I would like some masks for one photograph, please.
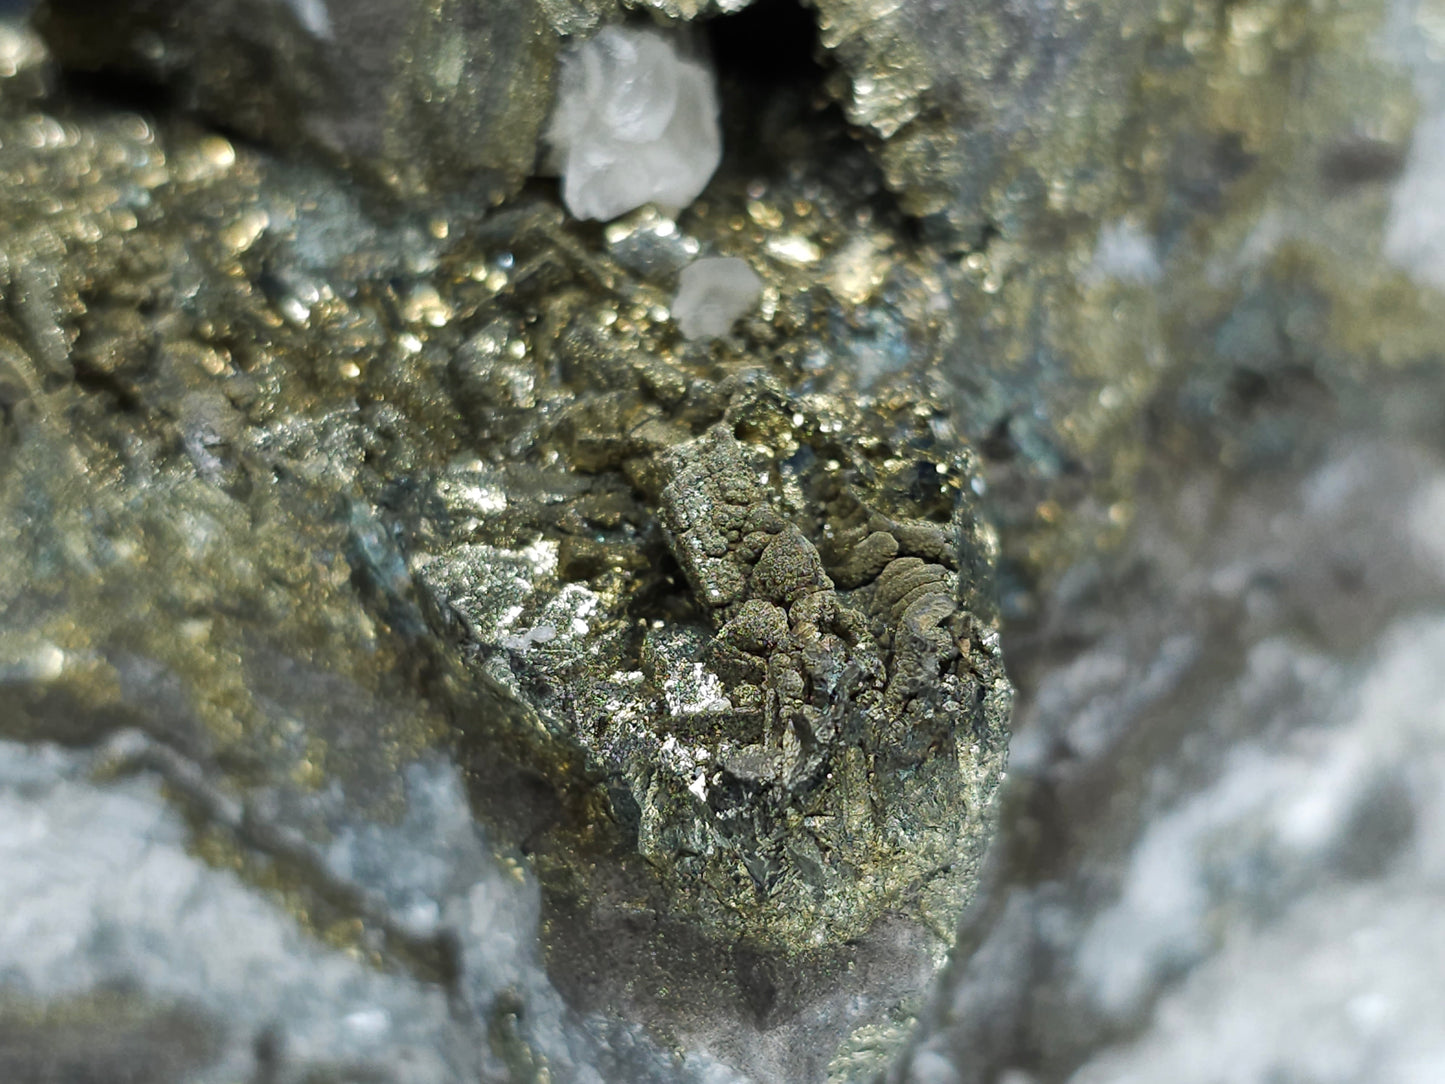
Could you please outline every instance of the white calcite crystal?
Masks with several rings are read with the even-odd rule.
[[[671,314],[685,337],[692,339],[709,339],[726,335],[736,320],[754,307],[759,300],[762,284],[760,279],[743,259],[732,257],[715,257],[696,260],[681,271],[679,288],[671,307]]]
[[[655,31],[608,27],[570,53],[563,61],[557,101],[547,135],[552,151],[551,163],[562,177],[562,199],[576,218],[608,220],[651,202],[673,215],[698,197],[721,161],[721,146],[714,73],[701,61],[682,55],[671,41]]]

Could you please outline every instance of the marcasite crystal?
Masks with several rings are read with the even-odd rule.
[[[13,561],[0,577],[11,736],[69,733],[84,741],[133,725],[287,821],[317,785],[385,804],[408,757],[448,743],[470,775],[477,814],[527,851],[546,893],[557,979],[580,1005],[603,1004],[743,1050],[764,1015],[823,1049],[878,1011],[899,1012],[938,958],[975,879],[1002,770],[1009,699],[988,585],[995,544],[978,516],[976,466],[937,376],[942,256],[908,241],[868,159],[836,121],[819,124],[806,92],[785,88],[764,115],[739,114],[761,148],[793,148],[799,157],[734,161],[674,223],[647,209],[602,228],[574,222],[542,185],[494,213],[389,217],[319,166],[285,163],[182,123],[75,115],[41,89],[3,116],[6,387],[16,396],[2,487]],[[678,271],[704,251],[747,262],[764,289],[725,340],[689,342],[668,312]],[[444,950],[351,903],[377,957],[429,977],[444,969]],[[337,894],[302,877],[302,909],[332,915]],[[45,186],[25,184],[37,140],[51,150]],[[374,720],[365,705],[384,696],[421,705]],[[852,1001],[855,964],[878,1001]]]
[[[171,99],[286,156],[200,132],[155,98],[150,116],[62,90],[27,34],[0,33],[0,673],[3,734],[45,769],[4,780],[13,821],[72,803],[46,773],[111,774],[117,749],[187,812],[158,852],[213,863],[236,897],[272,911],[435,1005],[432,1077],[407,1061],[406,1079],[501,1079],[449,1055],[489,1049],[515,1079],[717,1080],[703,1049],[755,1080],[874,1080],[949,938],[986,831],[966,831],[963,860],[932,880],[939,830],[979,812],[1001,760],[998,742],[940,722],[906,675],[936,669],[942,709],[988,683],[993,622],[980,598],[988,536],[958,542],[941,504],[969,525],[978,493],[1003,524],[1015,666],[1053,722],[1032,744],[1034,787],[1006,823],[1019,857],[977,914],[1003,941],[967,934],[939,1004],[952,1020],[913,1064],[918,1076],[1067,1078],[1085,1047],[1128,1040],[1141,1017],[1076,1014],[1095,987],[1060,980],[1093,908],[1105,907],[1129,824],[1203,777],[1270,675],[1314,680],[1322,642],[1364,644],[1395,597],[1423,597],[1413,574],[1382,590],[1350,523],[1411,506],[1375,484],[1362,507],[1333,467],[1305,492],[1329,539],[1300,560],[1278,554],[1281,458],[1299,463],[1298,417],[1327,432],[1349,422],[1348,370],[1421,369],[1408,409],[1429,443],[1443,308],[1379,254],[1425,269],[1430,247],[1399,242],[1428,179],[1431,105],[1358,43],[1397,34],[1423,55],[1438,28],[1425,6],[1096,0],[1038,4],[873,0],[760,5],[699,30],[718,47],[729,162],[676,222],[647,208],[602,227],[569,222],[547,181],[520,193],[551,103],[554,55],[626,14],[612,1],[52,0],[52,40],[74,68],[160,80]],[[478,870],[481,823],[515,844],[542,881],[549,973],[580,1013],[561,1012],[534,963],[492,966],[491,942],[530,943]],[[684,341],[667,308],[680,270],[705,251],[745,259],[765,282],[758,303],[718,342]],[[66,926],[56,986],[133,962],[116,945],[165,943],[170,969],[202,973],[219,959],[150,917]],[[1354,889],[1381,863],[1408,869],[1410,803],[1372,801],[1381,775],[1362,793],[1361,848],[1325,841],[1308,883]],[[357,1067],[318,1066],[248,1026],[210,989],[208,1024],[273,1079],[386,1074],[397,1040]],[[1271,513],[1209,562],[1201,542],[1233,517],[1200,513],[1245,482]],[[759,71],[751,45],[794,15],[815,20],[822,68],[800,74],[813,40],[793,41],[794,63]],[[447,802],[443,832],[415,780],[465,767],[477,819]],[[134,1050],[174,1043],[187,1080],[247,1079],[198,1068],[207,1047],[133,1021]],[[1177,495],[1153,544],[1100,553],[1159,492]],[[1094,958],[1121,975],[1146,951],[1127,908]],[[829,866],[863,823],[894,870]],[[1045,629],[1026,624],[1037,590],[1082,554]],[[629,12],[716,16],[741,0],[648,0]],[[1249,876],[1231,878],[1186,934],[1209,939]],[[45,839],[148,846],[148,828],[95,835],[80,827]],[[1196,848],[1206,876],[1219,855],[1259,872],[1248,831],[1239,846]],[[1178,984],[1180,956],[1170,949],[1127,981]],[[1040,682],[1039,637],[1067,649],[1061,683]],[[855,127],[801,107],[821,79]],[[336,841],[366,836],[373,862],[332,863]],[[401,207],[357,196],[363,175],[407,196]],[[90,898],[105,898],[111,874],[82,872]],[[40,958],[12,936],[2,966]],[[689,1057],[658,1054],[624,1019]],[[317,148],[359,172],[316,170]],[[341,1020],[322,986],[315,1020]],[[985,452],[976,477],[960,428]],[[1068,870],[1082,843],[1103,861]]]
[[[665,881],[670,903],[721,937],[744,937],[779,946],[821,945],[860,935],[889,908],[906,908],[916,892],[962,889],[959,877],[976,861],[990,792],[998,780],[1009,696],[979,575],[991,557],[971,513],[972,461],[928,409],[902,396],[872,401],[868,412],[794,393],[766,368],[742,365],[715,382],[689,375],[683,396],[664,399],[610,377],[611,392],[573,399],[555,417],[527,423],[510,446],[539,448],[521,464],[543,472],[552,447],[585,466],[587,482],[546,518],[557,525],[529,546],[459,545],[413,559],[419,584],[462,622],[485,678],[518,706],[537,735],[579,748],[607,787],[613,816]]]

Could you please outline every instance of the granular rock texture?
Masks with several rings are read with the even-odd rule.
[[[1111,1079],[1245,1066],[1229,1045],[1190,1059],[1191,1023],[1299,1020],[1337,991],[1354,1009],[1323,1037],[1346,1055],[1440,1034],[1427,1012],[1391,1013],[1440,956],[1408,931],[1427,930],[1436,785],[1439,487],[1438,147],[1440,22],[1425,4],[1122,0],[1030,5],[912,0],[535,0],[49,2],[41,21],[61,68],[31,31],[0,25],[0,914],[0,1025],[19,1073],[77,1034],[114,1035],[117,1071],[198,1081],[874,1081],[901,1047],[951,944],[955,959],[902,1073],[922,1081]],[[606,223],[577,221],[537,159],[563,50],[607,27],[670,23],[716,63],[724,157],[702,193],[674,217],[647,205]],[[740,259],[759,281],[700,335],[676,293],[686,269]],[[1359,962],[1349,931],[1374,913],[1376,992],[1337,980],[1293,997],[1273,961]],[[1010,706],[1000,644],[1026,697],[993,875],[980,873]],[[1260,1081],[1355,1063],[1283,1041],[1250,1062]],[[77,1073],[104,1060],[73,1043]]]
[[[41,8],[39,19],[56,54],[70,67],[163,88],[164,95],[253,139],[295,149],[304,147],[346,164],[388,191],[413,199],[444,194],[486,204],[516,189],[533,168],[538,140],[551,100],[551,78],[559,43],[533,2],[498,7],[453,0],[426,4],[410,0],[261,0],[180,0],[141,0],[119,4],[58,0]]]
[[[500,607],[493,552],[468,546],[440,549],[418,560],[419,583],[463,622],[488,675],[536,719],[536,730],[574,743],[609,783],[614,814],[671,888],[671,903],[720,935],[804,946],[860,935],[889,908],[945,913],[956,906],[978,857],[990,792],[998,781],[1009,695],[979,571],[988,562],[988,542],[969,513],[971,464],[961,444],[925,424],[916,404],[877,400],[867,417],[832,399],[822,412],[759,371],[746,369],[716,385],[697,383],[673,410],[621,389],[594,407],[582,398],[563,412],[565,438],[592,448],[587,499],[567,501],[541,541],[545,573]],[[634,603],[620,611],[608,599],[619,587]]]
[[[522,1065],[535,1050],[585,1063],[606,1060],[584,1017],[708,1047],[760,1077],[819,1077],[839,1040],[864,1023],[905,1020],[975,883],[1004,759],[1009,701],[989,586],[996,543],[978,513],[977,457],[953,420],[938,370],[940,253],[909,241],[872,165],[835,119],[820,125],[805,91],[784,87],[758,126],[759,147],[805,149],[800,159],[736,161],[677,222],[647,208],[605,228],[575,222],[541,185],[495,212],[471,203],[455,214],[379,207],[320,162],[284,161],[168,114],[148,116],[69,98],[34,36],[7,26],[3,54],[17,59],[0,98],[3,431],[0,674],[11,710],[0,718],[4,738],[100,747],[103,770],[160,777],[193,828],[200,855],[275,896],[305,929],[416,985],[366,987],[425,1035],[437,989],[459,989],[487,1033],[485,1064]],[[472,944],[500,879],[480,858],[482,832],[535,875],[555,988],[524,969],[511,994]],[[759,277],[759,299],[724,340],[688,341],[668,313],[678,270],[704,254],[745,259]],[[395,869],[336,850],[396,819],[419,825],[438,759],[464,779],[474,817]],[[611,1079],[631,1079],[663,1054],[637,1030]],[[221,891],[167,840],[167,862],[204,892]]]

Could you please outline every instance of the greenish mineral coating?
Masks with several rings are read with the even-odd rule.
[[[539,735],[579,748],[609,789],[611,814],[666,883],[671,904],[719,936],[808,948],[860,935],[888,909],[912,910],[920,891],[962,900],[986,833],[989,799],[1001,771],[1009,697],[980,571],[991,556],[973,511],[971,455],[923,402],[873,401],[865,413],[841,395],[820,408],[764,372],[746,365],[715,383],[695,378],[688,397],[668,412],[643,389],[614,393],[605,411],[587,411],[586,444],[606,444],[612,455],[592,451],[584,494],[562,503],[555,531],[498,545],[448,547],[414,561],[419,582],[442,607],[461,617],[484,673],[525,711]],[[564,441],[577,439],[576,403],[558,412]]]
[[[383,801],[397,762],[452,733],[475,768],[479,813],[506,825],[516,814],[490,792],[501,764],[541,777],[565,811],[542,826],[519,824],[545,882],[566,896],[649,908],[721,944],[746,943],[765,953],[830,951],[890,914],[907,914],[941,940],[967,897],[988,832],[990,797],[1002,774],[1009,703],[988,579],[996,545],[977,512],[975,455],[953,425],[936,368],[938,254],[906,245],[873,166],[837,124],[817,127],[796,91],[762,130],[763,145],[807,148],[804,168],[732,166],[678,225],[645,210],[602,230],[567,222],[550,196],[524,195],[498,214],[387,218],[335,189],[326,171],[281,163],[191,128],[49,105],[44,88],[4,116],[7,285],[4,354],[14,398],[4,479],[12,552],[23,555],[4,580],[8,674],[24,708],[8,730],[38,737],[60,719],[82,739],[137,725],[249,788],[344,782]],[[705,250],[746,257],[767,284],[759,309],[727,340],[703,347],[683,339],[666,314],[678,267]],[[343,703],[393,705],[412,682],[428,710],[352,709],[375,720],[364,734],[305,690],[309,680]],[[435,110],[443,71],[409,65],[406,76]],[[35,139],[51,144],[45,183],[9,183],[33,167]],[[832,320],[842,298],[851,327]]]
[[[1371,131],[1385,166],[1402,159],[1413,119],[1412,91],[1357,45],[1381,28],[1376,4],[1319,13],[1290,1],[951,6],[940,25],[925,2],[817,0],[827,87],[853,127],[812,109],[818,87],[756,92],[723,78],[726,160],[704,197],[675,222],[646,209],[605,227],[568,222],[544,181],[526,187],[564,36],[583,33],[623,12],[611,1],[333,5],[334,39],[301,33],[286,4],[124,4],[125,21],[99,37],[57,0],[47,25],[56,50],[77,67],[158,79],[227,129],[268,140],[296,157],[245,147],[165,111],[142,115],[61,91],[37,37],[8,24],[0,32],[0,730],[8,737],[88,742],[136,726],[181,753],[224,793],[296,809],[311,790],[338,787],[381,816],[395,798],[398,769],[424,749],[445,748],[468,768],[477,814],[527,849],[549,899],[548,937],[575,968],[627,1003],[720,1018],[739,1004],[738,985],[724,975],[811,976],[818,986],[847,985],[850,937],[896,922],[947,946],[988,836],[1008,708],[989,582],[999,549],[982,513],[1004,526],[1002,549],[1026,589],[1070,565],[1132,516],[1133,484],[1152,449],[1195,438],[1173,419],[1195,402],[1222,456],[1248,455],[1221,421],[1238,370],[1271,376],[1246,346],[1269,339],[1321,377],[1366,357],[1392,366],[1430,357],[1445,328],[1434,299],[1360,239],[1378,235],[1389,192],[1369,178],[1352,188],[1320,176]],[[363,908],[322,904],[308,873],[263,871],[247,841],[199,824],[196,849],[273,890],[307,923],[379,964],[430,976],[420,951],[376,937]],[[680,268],[701,254],[748,260],[765,283],[758,309],[709,346],[679,337],[666,309]],[[1121,280],[1091,266],[1100,224],[1122,222],[1154,246],[1159,281]],[[404,195],[402,210],[328,171],[310,151],[351,165]],[[690,18],[695,6],[669,0],[627,6],[634,17]],[[868,1063],[884,1032],[860,1034],[838,1063]],[[740,999],[764,1027],[769,998]]]

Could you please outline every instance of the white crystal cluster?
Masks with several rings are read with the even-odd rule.
[[[326,0],[288,0],[289,5],[301,26],[315,37],[327,40],[334,40],[334,32]]]
[[[547,135],[552,152],[551,164],[562,177],[562,199],[576,218],[608,220],[651,202],[673,215],[700,195],[722,158],[714,73],[700,61],[682,55],[671,41],[654,31],[608,27],[567,55],[563,61],[557,101]]]
[[[752,309],[759,300],[762,282],[745,260],[733,257],[712,257],[696,260],[681,271],[679,288],[671,307],[671,314],[685,337],[691,339],[710,339],[726,335],[737,319]]]

